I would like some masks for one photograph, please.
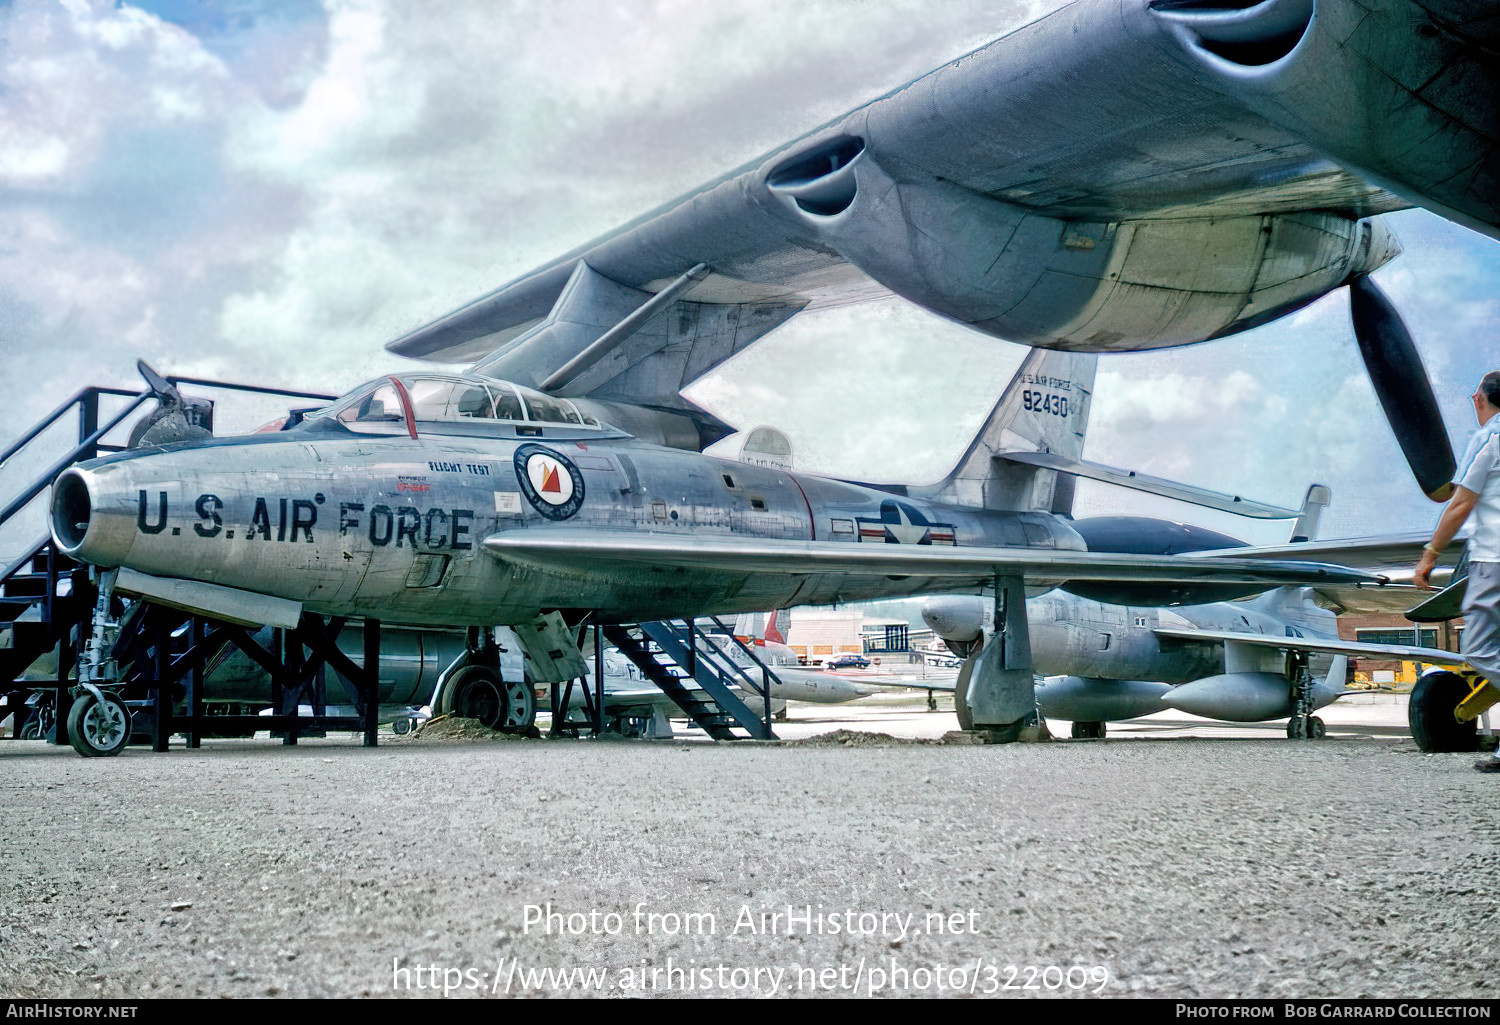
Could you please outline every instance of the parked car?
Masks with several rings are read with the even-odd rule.
[[[863,655],[850,653],[836,656],[826,663],[826,667],[831,669],[846,668],[869,668],[872,662]]]

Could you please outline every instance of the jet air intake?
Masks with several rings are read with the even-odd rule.
[[[87,485],[81,472],[74,470],[68,470],[60,476],[54,485],[51,514],[53,535],[58,545],[70,556],[76,553],[86,537],[92,513],[92,504]]]
[[[166,535],[168,528],[167,493],[157,487],[146,489],[134,487],[113,467],[86,469],[75,466],[63,472],[54,483],[50,512],[52,536],[60,551],[71,558],[108,568],[126,565],[138,536]],[[158,573],[164,567],[153,567]]]
[[[818,145],[812,152],[795,157],[772,171],[766,182],[772,192],[788,199],[803,213],[819,218],[833,217],[848,210],[858,194],[858,182],[854,168],[866,150],[864,140],[856,137],[843,136]]]
[[[1149,7],[1157,16],[1176,26],[1189,46],[1233,66],[1248,69],[1273,65],[1291,55],[1307,34],[1315,13],[1315,0],[1153,0]]]
[[[1404,199],[1492,237],[1500,237],[1500,193],[1495,188],[1494,140],[1500,129],[1500,78],[1493,52],[1500,41],[1500,24],[1483,4],[1474,4],[1466,17],[1459,4],[1334,2],[1315,0],[1153,0],[1149,14],[1184,55],[1229,96],[1265,120],[1303,140],[1318,154]]]
[[[117,502],[102,493],[95,472],[74,467],[65,471],[54,483],[50,514],[52,535],[60,551],[69,557],[106,567],[121,566],[127,557],[136,534],[139,520],[148,530],[158,524],[164,527],[166,522],[165,511],[147,498],[132,492],[129,498],[141,500],[127,504],[123,495],[115,496]]]
[[[1257,327],[1306,306],[1361,273],[1368,273],[1399,250],[1383,225],[1332,211],[1112,220],[1059,216],[937,177],[895,175],[881,165],[879,151],[851,137],[830,143],[768,169],[764,191],[813,238],[882,286],[927,309],[992,336],[1042,348],[1082,352],[1132,351],[1192,344]]]

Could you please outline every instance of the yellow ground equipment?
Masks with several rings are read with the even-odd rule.
[[[1500,702],[1500,689],[1471,670],[1462,673],[1469,686],[1469,693],[1457,706],[1454,713],[1456,720],[1461,723],[1473,721],[1490,708]]]

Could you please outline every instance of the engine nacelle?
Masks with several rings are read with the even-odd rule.
[[[1500,221],[1493,142],[1500,129],[1500,81],[1493,55],[1500,33],[1491,5],[1477,4],[1469,11],[1401,0],[1363,0],[1357,4],[1315,0],[1272,0],[1256,4],[1227,4],[1219,0],[1192,0],[1151,6],[1155,16],[1169,24],[1183,50],[1247,108],[1305,138],[1344,167],[1355,168],[1375,182],[1446,217],[1496,238]]]
[[[898,181],[884,171],[857,137],[841,136],[772,170],[766,184],[820,239],[877,282],[924,307],[998,337],[1035,346],[1095,352],[1164,348],[1220,337],[1263,324],[1314,301],[1352,277],[1379,268],[1401,250],[1381,223],[1319,212],[1280,215],[1095,222],[1057,219],[942,180]]]
[[[1073,676],[1048,677],[1036,690],[1039,708],[1044,716],[1079,722],[1102,722],[1124,720],[1163,711],[1162,697],[1172,689],[1168,684],[1137,681],[1100,680]]]

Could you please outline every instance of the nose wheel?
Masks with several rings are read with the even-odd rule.
[[[1287,728],[1287,735],[1289,739],[1297,740],[1308,739],[1324,739],[1326,735],[1326,725],[1320,717],[1313,715],[1294,716],[1289,720]]]
[[[123,701],[114,693],[102,692],[103,700],[96,698],[93,693],[85,691],[74,699],[67,721],[69,739],[76,752],[85,757],[104,757],[117,755],[128,743],[131,733],[130,713]]]

